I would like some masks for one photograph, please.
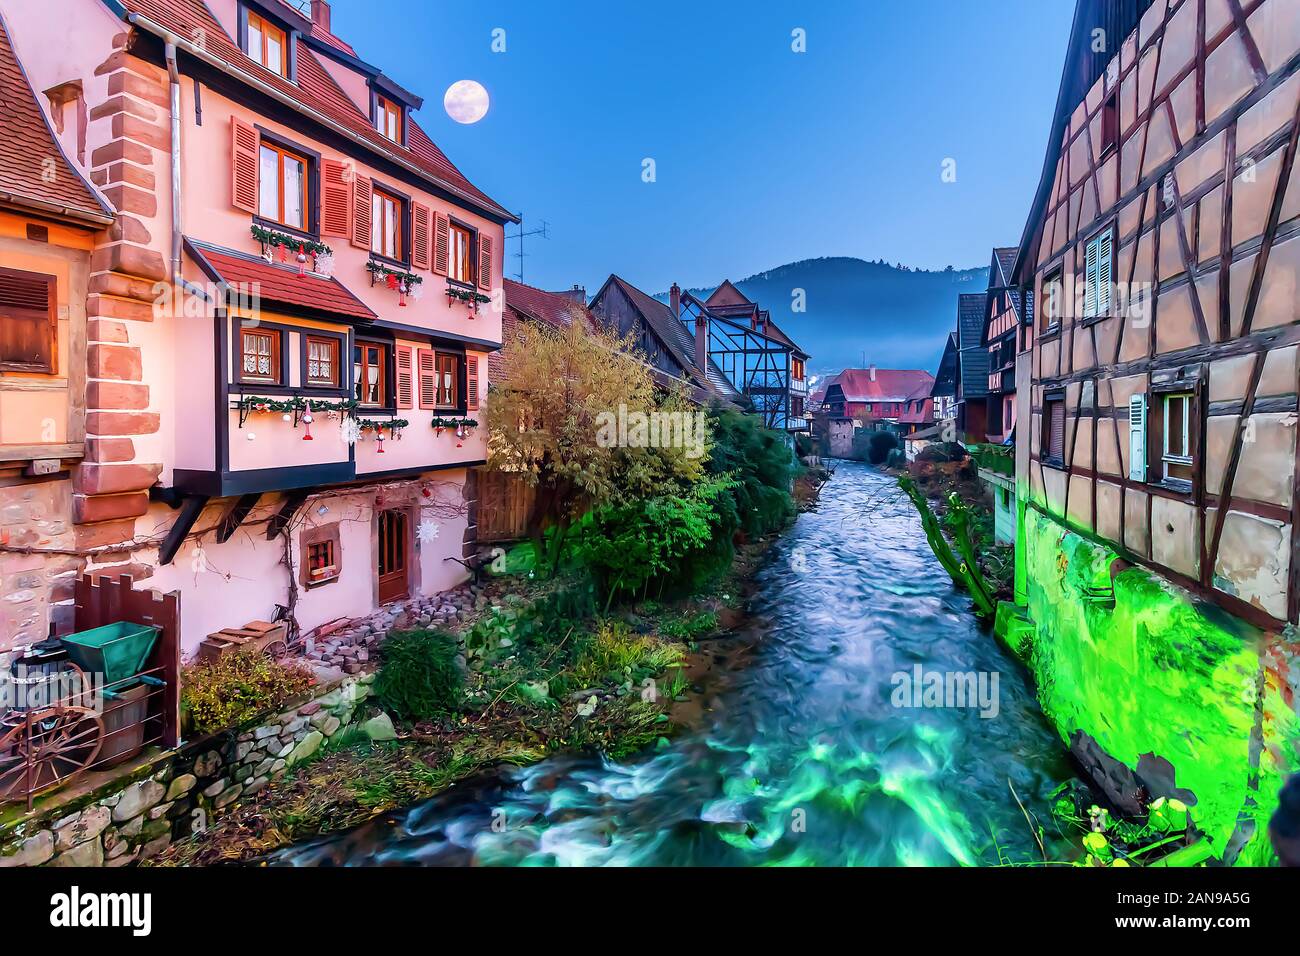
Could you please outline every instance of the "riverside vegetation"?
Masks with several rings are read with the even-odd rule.
[[[319,752],[250,800],[218,819],[208,831],[180,841],[152,863],[166,865],[250,861],[274,849],[353,826],[379,814],[417,802],[493,765],[530,763],[560,751],[599,751],[616,760],[661,745],[677,730],[671,710],[690,693],[692,663],[706,640],[737,620],[752,559],[795,515],[791,491],[800,470],[783,438],[735,409],[708,409],[709,454],[696,465],[678,470],[634,460],[657,449],[606,449],[624,462],[605,462],[615,486],[620,466],[637,470],[640,493],[576,494],[531,540],[513,548],[485,586],[488,606],[478,619],[457,631],[416,627],[390,632],[382,646],[374,694],[381,713],[330,740]],[[563,459],[563,442],[540,442],[553,463]]]

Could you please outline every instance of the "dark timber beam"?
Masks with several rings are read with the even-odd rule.
[[[266,535],[267,540],[272,540],[276,537],[287,527],[293,516],[308,496],[312,493],[312,489],[296,489],[286,493],[284,501],[268,523]]]
[[[181,505],[176,519],[160,548],[159,555],[159,565],[169,565],[210,499],[205,495],[192,495],[186,497]]]
[[[260,491],[243,495],[231,502],[219,522],[217,530],[217,543],[224,543],[230,538],[247,517],[257,503],[261,496]]]

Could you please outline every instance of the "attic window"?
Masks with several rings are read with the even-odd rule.
[[[246,47],[245,51],[252,60],[262,66],[287,78],[289,74],[288,65],[289,61],[287,36],[284,30],[250,10],[247,14]]]
[[[377,95],[375,103],[375,127],[383,136],[396,143],[400,143],[402,139],[402,118],[401,107],[392,101]]]

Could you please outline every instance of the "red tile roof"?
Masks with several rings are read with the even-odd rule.
[[[728,280],[724,280],[705,301],[705,305],[711,309],[719,309],[737,306],[754,306],[753,302],[749,300]]]
[[[320,113],[366,140],[375,149],[401,157],[491,214],[513,220],[514,216],[467,180],[412,118],[408,117],[408,147],[394,143],[375,130],[369,119],[337,84],[306,44],[299,44],[297,50],[297,84],[255,63],[229,37],[202,0],[121,0],[128,11],[145,17],[184,38],[202,29],[208,54],[248,74],[301,104]],[[329,33],[331,44],[345,51],[351,49]]]
[[[904,424],[921,424],[933,421],[933,411],[932,400],[927,397],[914,410],[910,401],[904,411],[898,417],[898,422]]]
[[[320,312],[325,317],[335,317],[350,320],[371,321],[379,317],[334,277],[327,278],[310,273],[301,277],[295,267],[267,262],[262,258],[188,239],[186,241],[191,254],[213,280],[231,285],[259,285],[261,300]]]
[[[549,292],[508,279],[503,279],[506,306],[527,317],[557,327],[568,327],[576,314],[582,316],[590,328],[597,329],[597,322],[585,305],[566,295]]]
[[[0,17],[0,131],[0,200],[24,208],[36,207],[81,221],[89,218],[102,224],[112,219],[112,213],[100,200],[65,155],[56,140],[16,54],[2,17]]]
[[[933,375],[923,370],[875,369],[873,374],[871,369],[844,369],[832,382],[843,390],[846,402],[903,402],[923,391],[927,396],[933,383]]]

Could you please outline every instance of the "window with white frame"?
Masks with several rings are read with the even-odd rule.
[[[1193,473],[1192,439],[1194,396],[1189,392],[1178,392],[1162,396],[1162,476],[1166,480],[1192,482]]]

